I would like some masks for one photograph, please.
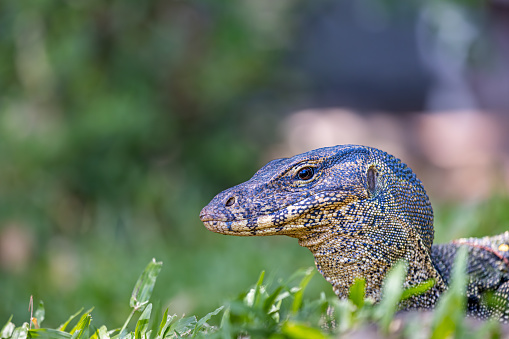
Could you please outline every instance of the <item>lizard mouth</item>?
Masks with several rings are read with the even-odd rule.
[[[288,234],[295,230],[311,226],[304,223],[296,224],[292,224],[293,221],[303,216],[314,209],[327,207],[329,210],[331,205],[336,205],[338,210],[341,206],[348,204],[354,200],[351,195],[345,195],[337,192],[321,192],[291,205],[287,206],[268,214],[259,215],[248,218],[240,219],[233,219],[229,220],[226,214],[209,211],[210,207],[206,206],[200,213],[200,219],[208,230],[218,233],[230,235],[244,236],[263,235]]]

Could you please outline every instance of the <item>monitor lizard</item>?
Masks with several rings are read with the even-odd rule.
[[[300,245],[306,247],[313,253],[317,269],[333,287],[335,293],[342,299],[348,296],[349,288],[357,278],[365,278],[367,297],[380,302],[383,279],[390,268],[399,260],[406,260],[408,269],[404,287],[408,288],[432,279],[434,285],[424,293],[407,299],[400,305],[402,309],[429,309],[435,306],[440,295],[447,289],[455,256],[460,246],[467,246],[468,256],[467,313],[483,319],[494,316],[507,323],[509,317],[509,231],[493,237],[459,239],[446,244],[434,245],[433,209],[422,183],[408,166],[392,155],[374,148],[356,145],[341,145],[313,150],[293,157],[273,160],[257,171],[250,180],[219,193],[200,213],[200,219],[209,230],[217,233],[240,236],[284,235],[297,238]],[[494,306],[483,301],[487,290],[499,301]]]

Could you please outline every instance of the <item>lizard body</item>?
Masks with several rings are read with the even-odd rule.
[[[273,160],[263,167],[248,181],[219,193],[201,212],[200,218],[208,229],[217,233],[242,236],[284,235],[297,238],[300,245],[306,247],[313,253],[318,271],[331,283],[336,294],[341,298],[347,297],[351,285],[358,277],[366,280],[366,296],[379,302],[384,277],[393,264],[403,259],[408,263],[408,272],[403,287],[415,286],[430,279],[434,279],[434,285],[426,293],[404,300],[402,307],[406,309],[428,309],[434,307],[440,294],[447,289],[452,265],[459,246],[467,246],[469,255],[467,268],[469,279],[467,291],[469,313],[480,318],[497,317],[504,321],[508,321],[509,285],[509,232],[493,237],[461,239],[448,244],[434,245],[433,210],[421,182],[407,165],[388,153],[369,147],[353,145],[345,145],[318,149],[289,158]],[[499,302],[496,307],[489,307],[483,300],[483,294],[490,290]]]

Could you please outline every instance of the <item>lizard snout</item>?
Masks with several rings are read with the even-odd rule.
[[[200,213],[200,220],[203,222],[214,220],[221,220],[225,221],[227,220],[224,213],[228,213],[227,210],[231,208],[234,208],[238,200],[236,195],[230,195],[219,199],[219,204],[212,202],[203,208]],[[221,208],[220,205],[223,205],[225,209]],[[217,210],[219,205],[219,211]]]
[[[199,216],[201,221],[204,222],[208,221],[217,220],[217,213],[214,213],[213,209],[210,208],[209,205],[206,205],[201,211]]]
[[[203,208],[200,213],[199,217],[202,222],[210,220],[210,218],[207,213],[208,212],[204,210],[207,208]]]

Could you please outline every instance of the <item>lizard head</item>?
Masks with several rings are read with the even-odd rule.
[[[413,227],[428,250],[433,242],[433,212],[425,191],[420,181],[410,169],[398,159],[382,151],[369,147],[353,145],[343,145],[314,150],[288,158],[273,160],[259,170],[250,180],[219,193],[200,213],[200,218],[208,229],[217,233],[242,236],[283,234],[301,239],[310,239],[318,232],[330,231],[333,225],[335,233],[354,234],[376,222],[377,218],[393,216],[400,221]],[[386,223],[387,228],[391,228],[391,223]]]

